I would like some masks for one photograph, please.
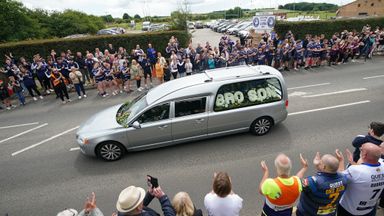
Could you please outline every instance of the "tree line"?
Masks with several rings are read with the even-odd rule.
[[[300,3],[291,3],[283,5],[279,5],[279,9],[293,10],[300,11],[327,11],[336,12],[338,9],[338,5],[325,3],[316,3],[302,2]]]
[[[13,0],[0,0],[0,26],[2,26],[0,33],[0,42],[18,41],[22,40],[39,39],[43,39],[59,37],[63,37],[74,34],[94,34],[99,30],[106,27],[103,18],[72,10],[67,10],[60,12],[55,11],[51,12],[40,9],[36,9],[32,10],[27,8],[20,2]]]

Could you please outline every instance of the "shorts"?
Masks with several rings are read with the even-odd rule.
[[[103,82],[105,79],[104,75],[103,77],[95,77],[95,79],[96,83]]]
[[[112,81],[113,79],[113,77],[111,76],[106,76],[105,80],[108,81]]]
[[[144,78],[148,77],[152,78],[152,74],[151,71],[144,71]]]

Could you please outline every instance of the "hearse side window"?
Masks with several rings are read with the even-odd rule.
[[[196,114],[200,113],[204,113],[206,110],[206,97],[202,98],[199,98],[190,100],[176,101],[175,104],[175,117],[179,117]]]
[[[160,105],[152,108],[148,110],[140,116],[137,120],[140,124],[151,122],[153,122],[168,119],[169,117],[170,104],[168,103],[166,104]]]
[[[277,78],[268,78],[266,79],[258,79],[249,81],[227,84],[220,87],[216,95],[214,109],[216,112],[228,110],[250,106],[274,102],[282,100],[282,90],[280,82]]]

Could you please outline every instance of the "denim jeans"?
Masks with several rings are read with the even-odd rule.
[[[16,91],[16,95],[17,95],[19,100],[22,105],[26,104],[25,103],[25,98],[22,91],[18,91],[17,93]]]
[[[81,82],[77,84],[74,84],[76,92],[77,92],[78,96],[81,96],[81,92],[82,92],[84,96],[85,94],[85,92],[84,87],[82,82]]]

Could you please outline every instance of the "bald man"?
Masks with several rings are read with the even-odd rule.
[[[294,203],[298,200],[302,187],[301,183],[300,178],[302,178],[308,167],[307,161],[300,155],[301,162],[303,167],[295,176],[291,176],[292,163],[288,156],[284,154],[279,154],[274,161],[278,176],[275,178],[269,178],[269,171],[265,161],[261,161],[261,166],[264,172],[264,174],[259,186],[259,192],[266,197],[265,202],[263,208],[262,216],[291,216]]]
[[[345,191],[347,180],[346,176],[343,174],[338,172],[339,164],[341,161],[333,155],[327,154],[321,156],[318,151],[313,161],[317,171],[316,175],[302,179],[302,184],[303,190],[301,193],[300,200],[297,206],[296,216],[312,216],[321,215],[332,216],[336,215],[337,206],[341,197]],[[336,155],[340,154],[338,150],[336,150]]]
[[[340,204],[337,211],[337,215],[350,216],[354,215],[375,216],[376,214],[376,204],[384,188],[384,164],[380,163],[379,160],[381,156],[381,148],[373,143],[364,143],[360,149],[360,158],[363,163],[356,165],[352,165],[342,172],[346,175],[348,186],[340,201]]]

